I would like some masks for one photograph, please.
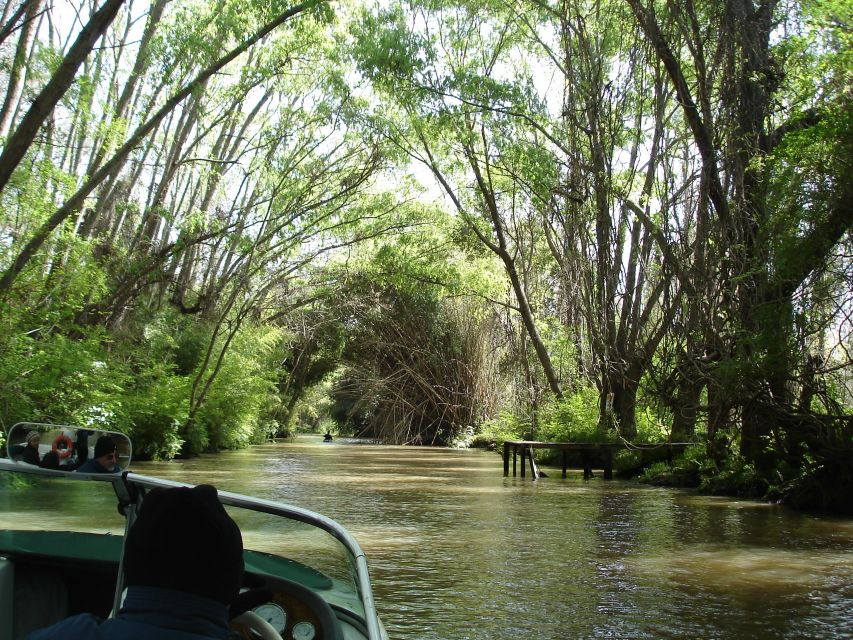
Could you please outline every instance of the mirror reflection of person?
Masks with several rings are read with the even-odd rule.
[[[216,489],[208,484],[190,488],[155,488],[145,498],[136,520],[130,529],[125,542],[124,563],[127,591],[121,608],[115,617],[104,621],[89,612],[72,616],[52,626],[32,633],[28,640],[45,640],[56,638],[67,640],[97,640],[119,638],[126,640],[204,640],[227,638],[229,608],[238,598],[244,570],[242,537],[238,527],[219,502]]]
[[[76,441],[74,446],[76,457],[76,462],[78,467],[83,465],[88,458],[89,451],[88,446],[88,438],[93,432],[86,429],[78,429],[76,436]]]
[[[111,436],[104,435],[99,438],[96,443],[93,456],[80,466],[76,471],[84,473],[115,473],[121,471],[120,467],[117,464],[117,446],[115,441]]]
[[[57,470],[61,470],[59,455],[57,451],[51,450],[46,453],[39,464],[40,467],[48,469]]]
[[[40,433],[34,430],[29,432],[26,437],[26,445],[21,453],[21,460],[26,463],[34,465],[39,465],[40,461],[39,449],[40,439]]]

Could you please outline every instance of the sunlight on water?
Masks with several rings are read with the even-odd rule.
[[[668,580],[678,583],[690,583],[701,572],[703,587],[722,591],[744,591],[751,590],[765,592],[790,592],[805,589],[833,588],[846,581],[853,597],[853,550],[844,552],[752,548],[728,549],[694,549],[670,555],[654,557],[648,556],[634,563],[637,570],[650,575],[666,575]]]

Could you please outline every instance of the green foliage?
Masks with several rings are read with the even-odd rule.
[[[580,387],[565,396],[563,400],[553,400],[542,409],[540,416],[540,430],[538,438],[543,440],[565,442],[612,442],[616,440],[616,434],[610,430],[606,431],[599,427],[599,393],[595,387],[590,385]]]
[[[73,337],[57,331],[18,331],[10,324],[0,336],[0,418],[6,427],[18,421],[40,421],[89,426],[124,432],[132,438],[135,458],[169,459],[181,453],[236,447],[263,440],[276,427],[270,423],[277,406],[276,381],[282,334],[279,329],[247,327],[237,335],[194,425],[187,426],[190,392],[213,329],[184,315],[168,311],[156,314],[132,327],[133,332],[120,336],[120,341],[97,328],[79,332]],[[5,315],[4,321],[33,322],[33,317]]]
[[[113,379],[104,363],[99,334],[83,340],[75,340],[61,334],[51,332],[42,338],[34,334],[24,335],[14,333],[4,336],[0,360],[0,394],[4,399],[1,410],[3,422],[8,426],[19,421],[73,423],[84,422],[98,414],[100,401],[92,396],[92,390],[112,387]]]
[[[700,480],[695,470],[682,467],[677,469],[665,462],[657,462],[645,468],[640,476],[639,481],[659,486],[668,486],[685,487],[698,486]]]
[[[295,431],[306,433],[315,433],[336,432],[337,427],[331,415],[332,409],[332,389],[334,385],[334,376],[330,376],[320,383],[309,388],[297,403],[294,412]],[[276,435],[287,437],[290,433],[289,429],[284,431]]]
[[[703,446],[687,447],[683,456],[675,460],[672,465],[661,461],[646,468],[640,478],[641,481],[657,485],[699,488],[699,492],[717,495],[723,495],[748,498],[760,498],[766,495],[769,487],[767,480],[758,472],[754,466],[738,455],[730,456],[722,467],[718,467]]]
[[[474,425],[464,425],[457,429],[447,441],[447,445],[452,448],[462,449],[469,448],[473,445],[478,435]]]
[[[176,375],[167,367],[150,367],[139,373],[135,383],[124,392],[123,406],[124,414],[130,426],[129,432],[134,446],[134,456],[143,459],[171,459],[178,455],[182,448],[184,441],[180,434],[187,415],[188,379],[183,376]]]
[[[668,425],[653,411],[651,407],[637,407],[636,414],[636,418],[637,436],[631,440],[637,444],[652,444],[664,442],[670,440],[670,433]]]
[[[280,355],[282,331],[271,327],[245,327],[234,340],[187,437],[191,452],[196,453],[203,450],[233,449],[243,447],[254,442],[261,442],[274,435],[277,426],[271,419],[278,403],[275,366]]]
[[[713,461],[708,455],[705,446],[690,446],[685,450],[683,455],[675,459],[672,464],[665,462],[656,462],[645,468],[640,476],[640,481],[661,486],[692,487],[699,487],[703,478],[717,473],[717,467]]]
[[[427,65],[430,48],[427,41],[419,37],[407,28],[404,15],[399,9],[393,7],[373,14],[365,12],[361,18],[361,23],[354,27],[354,32],[370,34],[370,37],[357,38],[351,52],[360,70],[365,76],[381,86],[388,86],[388,80],[394,78],[408,79],[415,71],[420,71]]]
[[[32,476],[22,473],[4,473],[0,475],[0,488],[22,489],[34,486],[40,479],[36,476]]]
[[[846,411],[827,389],[825,370],[849,380],[849,349],[824,343],[850,305],[849,194],[852,148],[850,0],[815,0],[778,4],[769,43],[738,41],[761,21],[733,24],[722,3],[656,3],[651,14],[676,57],[665,66],[626,2],[524,3],[428,1],[365,6],[319,4],[274,32],[192,94],[47,239],[0,302],[0,421],[41,420],[100,426],[130,433],[138,456],[160,458],[242,446],[297,427],[322,429],[333,412],[343,426],[397,439],[466,445],[528,436],[561,441],[607,442],[618,434],[599,427],[599,394],[592,385],[571,390],[563,400],[550,402],[515,299],[523,288],[553,367],[565,380],[616,373],[624,363],[644,381],[636,413],[637,443],[665,441],[681,390],[678,367],[689,366],[704,389],[698,433],[716,407],[732,418],[718,428],[714,460],[692,451],[671,468],[653,466],[648,476],[748,496],[772,479],[779,494],[799,504],[835,505],[834,482],[849,479],[849,447],[831,432],[801,434],[772,422],[757,441],[772,460],[759,473],[728,450],[739,438],[746,404],[767,395],[797,414],[797,391],[812,385],[811,414],[834,419]],[[114,150],[182,84],[269,19],[295,6],[286,0],[166,1],[148,50],[138,50],[145,7],[128,8],[104,38],[116,46],[92,56],[0,196],[0,267],[7,268],[27,240],[92,173],[98,149]],[[59,65],[72,35],[60,20],[50,43],[38,41],[26,70],[22,106]],[[700,154],[673,90],[673,66],[680,67],[714,148]],[[449,202],[417,187],[412,162],[442,175]],[[616,467],[634,468],[649,461],[639,450],[618,453]],[[833,363],[810,368],[802,354],[833,350]],[[713,197],[713,173],[721,175],[727,208]],[[643,360],[658,361],[653,390]],[[687,310],[673,319],[667,312],[669,302]],[[117,109],[125,85],[130,101]],[[523,284],[513,292],[507,272]],[[520,419],[541,406],[532,423]],[[755,61],[749,79],[738,74]]]
[[[345,344],[345,328],[333,309],[314,307],[295,313],[289,320],[291,331],[286,341],[285,356],[281,364],[279,379],[281,406],[275,417],[276,427],[274,435],[283,435],[305,423],[316,429],[321,417],[328,418],[330,401],[317,393],[317,389],[328,392],[330,387],[322,383],[338,368]],[[308,397],[319,407],[308,406]],[[334,296],[334,292],[328,291],[322,295]]]
[[[751,498],[759,498],[765,496],[769,487],[768,481],[758,472],[753,464],[748,462],[738,455],[732,455],[725,460],[725,465],[716,472],[703,477],[699,487],[702,492],[718,495],[726,495]]]
[[[516,415],[507,411],[501,411],[497,417],[486,420],[480,425],[479,432],[475,434],[469,446],[490,446],[494,444],[500,448],[506,440],[516,440],[521,439],[523,435],[530,427],[529,421],[521,419]]]

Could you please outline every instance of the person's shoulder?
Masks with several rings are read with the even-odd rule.
[[[196,631],[182,627],[188,626],[187,621],[177,625],[168,623],[168,615],[165,619],[156,615],[150,620],[147,615],[140,619],[132,620],[124,619],[120,613],[119,617],[107,620],[100,626],[98,639],[120,640],[219,640],[227,637],[228,631],[226,626],[221,633],[206,634],[202,631]]]
[[[99,640],[105,637],[101,632],[100,627],[102,620],[90,613],[83,613],[65,619],[49,627],[35,631],[28,636],[26,640],[48,640],[59,638],[66,640]]]
[[[82,473],[94,473],[99,474],[116,473],[120,471],[121,469],[117,467],[111,470],[103,467],[94,459],[90,458],[75,470]]]

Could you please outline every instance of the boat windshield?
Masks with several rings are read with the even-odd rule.
[[[376,625],[365,558],[354,539],[334,521],[309,511],[247,496],[220,491],[220,499],[242,531],[247,571],[289,579],[307,586],[333,606],[347,610],[363,619],[371,617],[370,626]],[[32,545],[34,538],[46,536],[35,532],[83,532],[110,535],[91,551],[100,560],[117,561],[121,552],[121,537],[125,534],[126,518],[119,512],[117,494],[112,482],[123,483],[119,476],[79,477],[73,474],[43,470],[1,459],[2,470],[13,472],[0,474],[0,553],[4,545]],[[155,487],[179,486],[179,483],[132,474],[126,475],[126,481],[147,491]],[[33,532],[33,536],[17,536],[9,532]],[[119,493],[125,494],[124,484],[118,484]],[[62,555],[62,548],[52,550]],[[67,536],[50,540],[66,540]]]
[[[110,482],[82,482],[58,471],[50,477],[27,472],[0,473],[0,530],[63,531],[77,531],[122,536],[125,530],[126,518],[118,512],[116,495]],[[10,468],[3,469],[15,471],[14,466]]]
[[[307,583],[330,604],[349,610],[363,618],[365,613],[359,594],[355,558],[343,544],[330,534],[314,525],[288,518],[230,506],[225,506],[228,512],[241,529],[247,570],[290,578],[297,582]]]

